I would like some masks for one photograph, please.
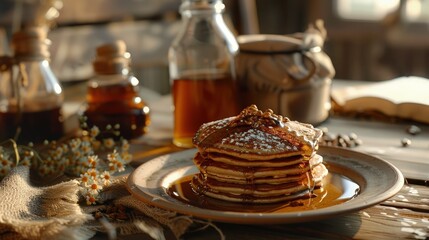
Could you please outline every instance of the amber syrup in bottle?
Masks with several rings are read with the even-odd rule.
[[[129,55],[125,50],[125,44],[122,40],[117,42],[100,46],[97,50],[97,56],[93,64],[94,69],[96,76],[89,81],[87,93],[87,105],[84,114],[88,128],[95,126],[105,130],[108,125],[113,126],[119,126],[119,132],[120,136],[128,139],[136,138],[142,136],[146,131],[150,121],[149,116],[149,108],[141,98],[138,93],[138,85],[139,81],[128,72]]]
[[[36,143],[40,143],[46,140],[56,140],[62,137],[63,133],[63,119],[60,106],[55,108],[37,111],[26,111],[21,113],[17,112],[0,112],[0,129],[4,129],[0,133],[0,139],[3,141],[9,139],[13,139],[17,136],[17,142],[25,144],[31,142]]]
[[[182,146],[192,146],[192,138],[202,124],[220,119],[237,115],[239,111],[236,99],[236,87],[230,76],[224,76],[221,74],[216,75],[212,74],[193,74],[188,76],[184,76],[180,79],[174,79],[172,91],[173,99],[175,104],[174,119],[175,119],[173,139],[175,145]]]
[[[179,147],[193,148],[192,139],[200,126],[205,123],[239,114],[235,67],[235,58],[240,48],[232,32],[225,23],[223,16],[225,5],[222,0],[183,0],[180,9],[182,20],[182,25],[171,45],[168,54],[170,83],[171,81],[174,109],[174,119],[173,144]]]
[[[50,42],[47,38],[47,31],[42,27],[28,27],[14,33],[12,40],[12,45],[14,53],[13,60],[13,64],[4,62],[5,58],[2,58],[2,70],[10,70],[10,78],[3,74],[0,77],[1,82],[0,93],[0,141],[4,141],[12,139],[21,144],[26,144],[30,142],[36,143],[40,143],[46,140],[57,140],[64,135],[64,118],[62,113],[63,95],[62,88],[58,80],[51,69],[49,59],[50,55],[48,47]],[[13,74],[14,70],[17,70],[17,74]]]

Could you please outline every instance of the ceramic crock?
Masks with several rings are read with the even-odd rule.
[[[237,72],[241,104],[243,108],[253,103],[263,110],[270,108],[275,112],[291,119],[316,125],[327,119],[331,108],[330,101],[331,80],[335,72],[330,59],[322,50],[323,40],[317,33],[305,33],[290,36],[280,35],[242,35],[237,38],[240,46],[240,53],[237,60]]]

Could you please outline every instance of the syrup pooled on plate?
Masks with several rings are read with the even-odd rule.
[[[221,211],[243,212],[252,213],[284,213],[319,209],[340,204],[346,202],[355,197],[359,193],[360,189],[359,185],[346,177],[331,171],[324,180],[323,187],[318,188],[313,190],[312,195],[290,201],[278,202],[279,203],[260,204],[248,202],[249,203],[237,203],[215,199],[194,191],[191,186],[190,182],[192,181],[193,175],[189,175],[178,179],[170,184],[170,185],[166,192],[172,197],[187,204],[195,206],[200,208]]]

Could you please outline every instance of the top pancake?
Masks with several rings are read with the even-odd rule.
[[[215,152],[229,155],[249,160],[265,160],[274,158],[287,157],[301,155],[307,158],[311,157],[317,149],[317,144],[319,139],[322,135],[322,131],[308,124],[292,121],[279,115],[276,115],[270,110],[263,112],[253,105],[246,108],[237,116],[224,119],[204,124],[200,127],[193,139],[194,145],[198,148],[200,152]]]

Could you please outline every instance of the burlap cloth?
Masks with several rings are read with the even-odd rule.
[[[172,212],[149,206],[133,198],[125,188],[126,175],[116,178],[111,185],[103,190],[100,195],[105,204],[88,206],[80,202],[78,193],[79,189],[77,180],[68,180],[51,186],[41,187],[36,187],[31,184],[28,167],[18,166],[0,182],[0,239],[91,239],[97,232],[101,232],[110,239],[114,239],[118,236],[130,234],[144,233],[155,239],[165,239],[164,229],[170,229],[174,238],[180,238],[187,230],[211,226],[218,230],[213,224],[195,219]],[[121,206],[120,211],[107,211],[113,206]]]

